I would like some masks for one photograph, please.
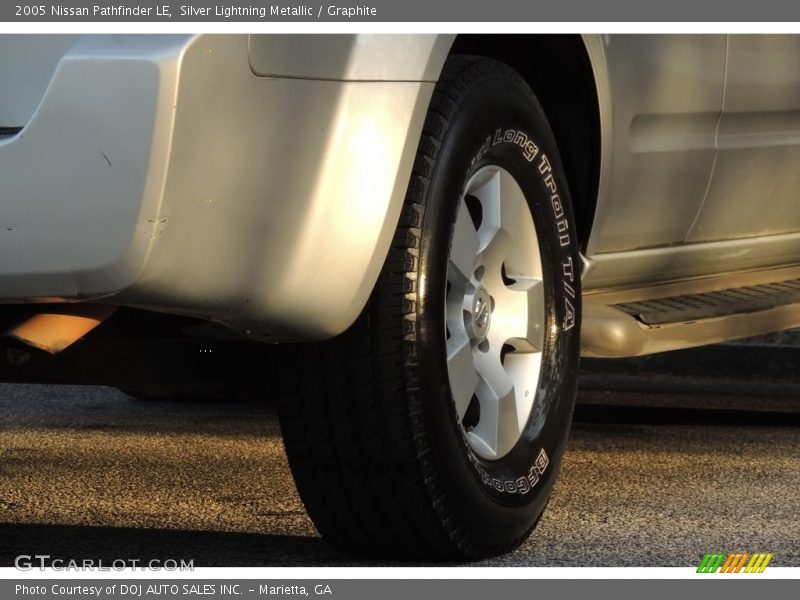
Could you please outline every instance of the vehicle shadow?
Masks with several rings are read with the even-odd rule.
[[[141,565],[153,560],[193,561],[194,567],[283,566],[330,566],[353,565],[353,558],[337,551],[317,537],[229,532],[196,531],[99,526],[75,526],[71,525],[0,523],[0,567],[13,567],[19,555],[49,555],[49,559],[74,560],[80,564],[83,559],[102,560],[103,566],[111,566],[114,560],[138,560]]]

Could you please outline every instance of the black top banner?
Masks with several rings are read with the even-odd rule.
[[[692,22],[800,22],[800,3],[783,0],[761,0],[756,3],[746,0],[672,0],[665,2],[638,0],[453,0],[432,2],[428,0],[372,0],[328,2],[233,0],[180,0],[176,1],[120,0],[103,1],[66,0],[59,2],[13,2],[0,4],[0,22]]]

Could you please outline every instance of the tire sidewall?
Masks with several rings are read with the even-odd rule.
[[[472,535],[480,535],[484,543],[502,543],[524,536],[534,525],[549,498],[565,446],[574,403],[579,345],[580,290],[577,245],[567,186],[555,142],[541,108],[523,82],[508,71],[484,77],[462,90],[460,102],[441,141],[427,194],[420,246],[420,273],[426,292],[419,295],[417,352],[419,357],[419,397],[428,444],[446,497],[453,499],[451,509],[458,513],[463,523],[477,523]],[[515,178],[529,202],[539,242],[543,266],[546,320],[542,368],[531,415],[518,443],[507,455],[496,461],[484,461],[471,450],[457,419],[449,387],[444,334],[447,261],[457,211],[467,183],[474,173],[488,165],[500,166]]]

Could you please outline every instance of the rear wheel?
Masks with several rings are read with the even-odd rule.
[[[565,446],[574,400],[579,346],[578,321],[580,297],[576,243],[567,187],[554,139],[540,106],[523,80],[503,63],[476,57],[452,57],[445,67],[431,102],[400,223],[387,260],[370,302],[355,324],[338,339],[302,348],[297,375],[282,404],[281,419],[287,453],[301,497],[320,532],[331,544],[360,555],[434,559],[476,559],[510,551],[525,539],[538,520],[549,497]]]

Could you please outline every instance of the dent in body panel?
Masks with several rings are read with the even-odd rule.
[[[601,179],[597,210],[587,253],[591,257],[598,254],[678,244],[684,241],[703,202],[714,160],[713,130],[722,105],[726,39],[725,35],[608,35],[585,39],[595,72],[601,109],[602,149]]]

